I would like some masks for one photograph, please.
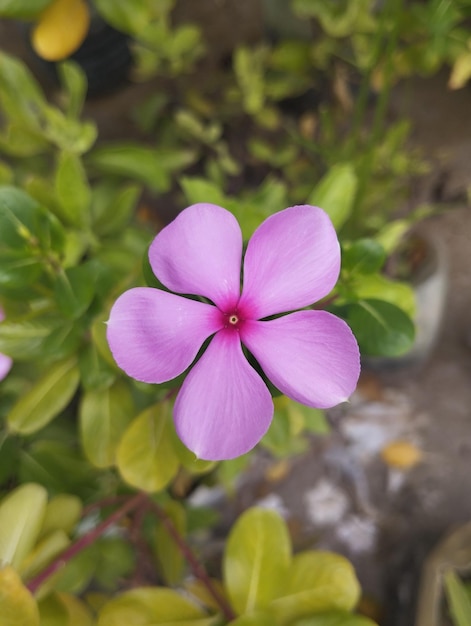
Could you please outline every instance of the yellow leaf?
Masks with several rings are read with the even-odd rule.
[[[381,451],[381,457],[386,464],[394,468],[403,469],[410,469],[422,460],[422,452],[413,444],[404,440],[396,440],[386,445]]]
[[[449,89],[455,90],[463,87],[471,77],[471,52],[468,50],[457,57],[454,62],[448,84]]]
[[[125,481],[136,488],[150,492],[157,492],[164,488],[178,472],[179,462],[172,444],[172,432],[170,422],[170,405],[157,404],[147,409],[134,419],[124,433],[117,449],[116,459],[118,468]]]
[[[2,626],[39,626],[39,612],[35,601],[32,595],[22,583],[20,578],[16,572],[12,567],[8,566],[0,570],[0,613]]]
[[[54,0],[41,14],[32,34],[32,45],[37,54],[44,59],[50,61],[59,61],[68,57],[79,48],[88,33],[90,21],[89,9],[85,0]]]

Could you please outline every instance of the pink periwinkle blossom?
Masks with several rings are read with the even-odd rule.
[[[107,328],[108,342],[117,364],[131,377],[147,383],[163,383],[180,375],[192,364],[205,341],[211,338],[205,350],[189,371],[176,398],[174,416],[176,431],[185,445],[201,459],[218,460],[234,458],[251,450],[267,431],[274,413],[272,396],[262,377],[249,362],[244,351],[250,351],[265,375],[283,394],[310,407],[327,408],[347,400],[356,387],[360,369],[358,345],[348,325],[336,316],[321,310],[301,310],[328,295],[337,281],[340,269],[340,247],[331,221],[322,209],[306,205],[292,207],[272,215],[259,226],[249,241],[243,261],[243,239],[237,220],[230,212],[216,205],[201,203],[190,206],[156,236],[149,249],[150,266],[160,282],[173,293],[149,287],[133,288],[121,295],[112,308]],[[191,299],[184,295],[202,296],[206,301]]]
[[[0,381],[6,377],[10,370],[12,366],[12,359],[6,355],[0,353]],[[0,306],[0,324],[4,319],[5,317],[3,309]]]

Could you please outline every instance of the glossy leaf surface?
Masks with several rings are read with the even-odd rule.
[[[155,492],[164,488],[176,474],[179,466],[179,462],[172,444],[171,413],[170,407],[167,403],[152,406],[136,417],[123,434],[117,450],[117,465],[120,472],[126,482],[135,487],[148,492]]]
[[[281,518],[274,512],[259,508],[252,508],[243,513],[232,529],[227,542],[223,562],[224,582],[233,607],[240,614],[266,608],[272,600],[279,597],[286,585],[291,555],[291,545],[286,526]]]
[[[23,560],[32,549],[35,544],[40,532],[44,517],[47,499],[47,492],[42,486],[32,483],[27,483],[17,488],[2,500],[0,504],[0,562],[4,564],[12,564],[15,568],[19,566]]]
[[[22,434],[30,434],[42,428],[59,414],[69,403],[77,388],[79,381],[79,372],[75,357],[53,364],[44,375],[31,387],[29,391],[18,400],[8,416],[8,425],[12,431]]]

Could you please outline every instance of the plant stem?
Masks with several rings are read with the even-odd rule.
[[[146,502],[148,497],[146,493],[140,493],[126,501],[125,504],[117,510],[92,530],[82,536],[65,550],[26,585],[31,593],[35,593],[43,583],[71,560],[76,555],[90,545],[104,533],[106,529],[117,522],[132,510],[137,508]]]
[[[215,585],[204,568],[177,529],[170,518],[166,513],[158,504],[149,499],[149,505],[155,514],[159,519],[175,543],[190,567],[195,577],[200,580],[217,604],[224,616],[229,621],[235,619],[236,615],[224,596]]]

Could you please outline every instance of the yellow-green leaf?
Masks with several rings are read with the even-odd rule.
[[[444,580],[445,590],[450,612],[453,617],[453,623],[457,626],[470,626],[471,622],[471,599],[464,583],[452,569],[450,569],[444,573]]]
[[[54,364],[48,370],[15,405],[8,416],[8,425],[11,430],[24,435],[33,433],[44,427],[65,408],[72,398],[77,388],[79,381],[79,372],[75,357]]]
[[[58,164],[55,181],[55,188],[60,204],[60,216],[69,223],[75,226],[83,226],[89,219],[89,211],[91,199],[91,192],[82,162],[79,156],[70,152],[61,152]]]
[[[173,539],[169,535],[168,531],[160,521],[155,528],[154,537],[155,541],[154,546],[155,553],[162,573],[166,583],[170,586],[174,586],[181,582],[182,576],[184,569],[184,560],[180,550]],[[175,501],[170,501],[163,506],[167,515],[170,519],[181,536],[185,536],[186,530],[186,515],[185,510],[181,504]]]
[[[8,566],[0,570],[0,613],[2,626],[39,626],[40,623],[37,605],[32,595],[22,583],[20,578],[13,568]]]
[[[41,622],[41,626],[93,626],[93,620],[91,612],[85,604],[79,599],[71,594],[60,592],[53,592],[43,599],[38,603]]]
[[[277,623],[274,618],[272,614],[264,612],[257,612],[250,615],[246,615],[242,616],[235,620],[231,622],[231,626],[276,626]]]
[[[69,534],[74,528],[80,519],[82,512],[82,502],[78,497],[70,494],[58,494],[49,501],[46,507],[43,525],[41,529],[41,534],[45,535],[55,530],[62,530]]]
[[[37,574],[57,556],[67,548],[70,543],[70,539],[63,530],[56,530],[42,539],[27,556],[22,562],[19,568],[19,572],[25,580],[30,579]]]
[[[84,394],[80,408],[80,425],[82,445],[89,460],[99,468],[108,467],[115,463],[116,450],[121,438],[133,417],[133,403],[129,388],[124,382],[118,382],[108,388],[89,391]]]
[[[348,163],[334,165],[325,175],[316,186],[308,198],[308,204],[318,206],[326,211],[330,217],[336,230],[340,229],[350,216],[352,210],[358,183],[357,177],[353,167]]]
[[[449,88],[454,90],[462,88],[467,83],[471,77],[471,51],[468,49],[456,58],[453,64],[451,74],[449,78],[448,85]]]
[[[229,536],[226,546],[223,562],[224,579],[226,588],[232,604],[239,615],[267,607],[271,601],[278,597],[286,586],[291,556],[291,545],[286,525],[280,516],[272,511],[259,508],[253,508],[248,510],[238,519]]]
[[[180,465],[172,444],[172,429],[169,420],[171,419],[169,403],[159,403],[147,409],[134,419],[125,432],[117,449],[117,466],[124,480],[136,488],[150,492],[155,492],[164,488],[176,474]]]
[[[416,305],[414,292],[410,284],[403,282],[392,280],[380,274],[363,275],[355,285],[355,294],[358,298],[365,299],[374,299],[383,300],[398,307],[411,317],[415,316]]]
[[[195,626],[209,626],[214,622],[214,618],[209,618],[202,609],[175,591],[164,588],[151,587],[147,588],[139,588],[125,593],[107,603],[99,613],[98,626],[155,626],[159,625],[166,626],[176,625]]]
[[[47,492],[40,484],[28,483],[17,488],[0,502],[0,564],[11,564],[17,568],[34,546],[42,526],[47,500]]]
[[[317,612],[336,610],[350,611],[357,603],[360,593],[360,587],[352,565],[345,557],[333,553],[318,551],[306,551],[295,556],[290,570],[285,579],[284,587],[281,595],[272,602],[271,606],[275,611],[280,624],[285,625],[298,618],[305,617]]]

